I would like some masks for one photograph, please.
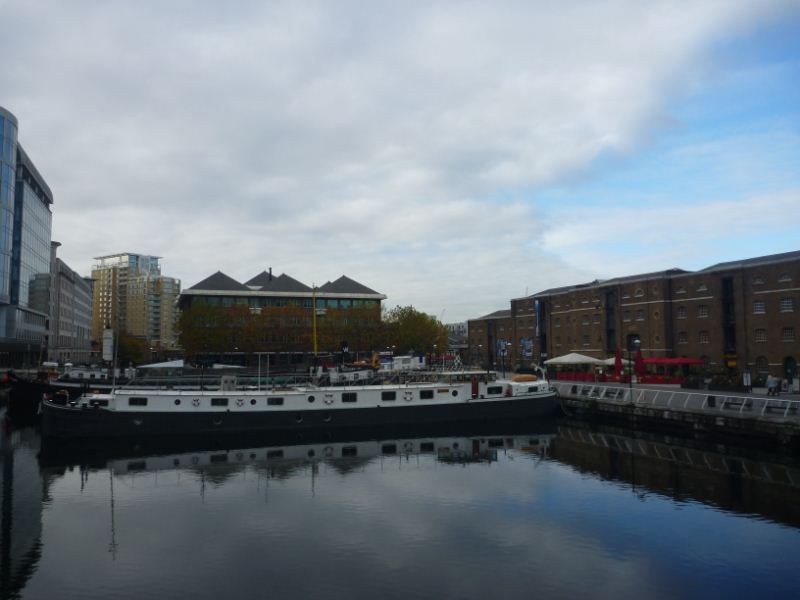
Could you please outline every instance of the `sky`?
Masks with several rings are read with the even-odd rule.
[[[757,0],[497,2],[243,1],[226,4],[196,0],[161,2],[0,0],[0,105],[19,118],[19,141],[53,190],[53,239],[62,243],[58,255],[73,269],[88,276],[94,257],[122,252],[161,256],[162,273],[191,286],[219,270],[242,282],[269,268],[316,286],[344,275],[387,295],[386,306],[412,306],[451,323],[509,307],[509,300],[554,287],[677,267],[693,271],[722,261],[800,250],[800,1]]]

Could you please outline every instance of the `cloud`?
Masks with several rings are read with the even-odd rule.
[[[29,3],[14,0],[5,6],[0,55],[15,57],[0,73],[0,103],[20,118],[20,139],[55,192],[53,237],[63,243],[59,253],[75,269],[87,273],[93,256],[125,251],[162,255],[163,272],[193,284],[219,268],[243,280],[270,265],[307,283],[332,279],[343,273],[389,295],[389,304],[411,304],[435,314],[447,306],[450,319],[473,317],[507,305],[508,298],[582,278],[590,269],[550,254],[559,245],[542,245],[543,234],[554,225],[538,207],[533,191],[582,177],[600,155],[633,153],[669,120],[665,105],[703,79],[712,45],[786,14],[788,3],[743,2],[559,4],[512,2],[496,4],[403,3],[244,2],[221,12],[214,3]]]

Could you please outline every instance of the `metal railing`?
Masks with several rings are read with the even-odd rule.
[[[562,398],[591,399],[615,404],[657,408],[668,410],[677,410],[750,417],[776,418],[800,421],[800,400],[785,399],[770,397],[731,395],[723,393],[676,390],[651,389],[640,387],[630,388],[618,386],[609,386],[571,382],[552,382]]]

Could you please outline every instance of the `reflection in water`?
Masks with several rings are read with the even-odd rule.
[[[354,432],[304,439],[286,436],[120,441],[117,445],[45,444],[35,462],[38,437],[29,430],[3,437],[3,596],[109,598],[326,597],[493,597],[518,595],[556,597],[672,597],[754,595],[797,595],[792,554],[800,544],[798,509],[799,466],[780,457],[755,459],[730,448],[706,447],[620,430],[590,430],[580,423],[487,423],[470,430]]]
[[[757,515],[800,528],[800,465],[780,457],[751,458],[738,453],[735,448],[709,444],[689,446],[687,440],[681,440],[682,446],[667,436],[645,434],[609,427],[588,429],[581,421],[561,425],[552,454],[554,458],[588,473],[594,473],[604,478],[626,481],[638,496],[650,493],[665,494],[678,501],[698,501],[736,512]]]
[[[0,502],[0,591],[3,597],[11,597],[24,587],[27,580],[31,577],[40,556],[40,541],[42,530],[42,513],[44,489],[36,458],[39,442],[38,437],[32,429],[13,431],[3,426],[0,430],[0,487],[1,491]],[[0,425],[3,420],[0,414]]]

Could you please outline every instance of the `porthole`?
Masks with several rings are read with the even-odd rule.
[[[175,399],[174,402],[175,405],[177,406],[181,404],[181,400],[179,399]]]
[[[257,399],[251,399],[250,402],[251,405],[255,405],[257,401],[255,400]]]
[[[458,394],[458,390],[452,390],[452,392],[451,393],[453,397],[456,397]]]
[[[315,450],[313,449],[309,449],[307,453],[307,455],[309,458],[313,458],[315,455]]]
[[[315,401],[315,397],[313,395],[309,395],[307,399],[309,403],[313,403]]]

